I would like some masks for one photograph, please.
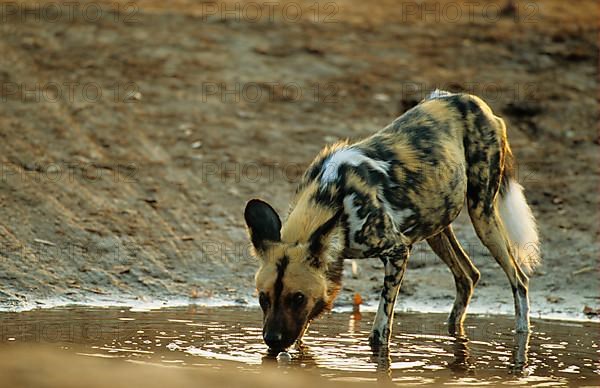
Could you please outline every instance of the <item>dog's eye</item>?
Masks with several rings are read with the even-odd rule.
[[[260,292],[259,295],[259,303],[262,309],[265,310],[269,307],[269,300],[267,296],[264,292]]]
[[[305,296],[300,292],[298,292],[293,295],[292,300],[293,306],[297,308],[302,306],[303,305],[305,300]]]

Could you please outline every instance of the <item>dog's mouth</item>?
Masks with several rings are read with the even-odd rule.
[[[311,320],[298,320],[292,321],[288,320],[284,325],[283,319],[279,318],[280,319],[265,319],[265,323],[263,327],[263,338],[264,342],[269,348],[269,352],[279,352],[284,351],[295,344],[302,345],[302,339],[310,324]]]
[[[271,347],[271,345],[268,349],[268,354],[273,356],[277,356],[280,352],[284,352],[292,345],[287,345],[289,346],[279,347]]]
[[[285,338],[274,336],[265,335],[263,339],[266,344],[269,348],[269,351],[276,352],[284,351],[293,345],[296,341],[296,339],[291,337]]]
[[[302,345],[302,338],[304,334],[307,330],[310,323],[310,321],[304,325],[297,335],[293,336],[283,336],[280,338],[273,338],[267,334],[263,335],[263,339],[269,348],[269,354],[274,353],[276,355],[280,352],[286,350],[295,344],[301,347]]]

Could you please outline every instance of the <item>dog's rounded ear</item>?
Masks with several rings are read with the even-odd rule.
[[[281,222],[279,217],[275,210],[267,203],[258,199],[251,199],[246,205],[244,215],[252,243],[256,250],[260,251],[264,251],[267,242],[279,242],[280,238]]]

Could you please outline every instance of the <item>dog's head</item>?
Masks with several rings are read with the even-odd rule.
[[[256,276],[256,285],[259,296],[259,302],[263,312],[263,340],[273,350],[283,350],[292,345],[303,333],[311,320],[330,307],[340,286],[331,282],[330,254],[326,248],[330,242],[332,232],[340,215],[332,217],[313,232],[306,241],[282,241],[281,234],[282,224],[275,210],[268,204],[260,200],[250,200],[246,206],[245,217],[254,251],[261,264]]]

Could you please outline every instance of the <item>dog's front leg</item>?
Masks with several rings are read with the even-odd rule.
[[[409,255],[409,248],[403,245],[396,245],[382,253],[380,257],[385,267],[385,274],[383,287],[378,307],[369,341],[372,347],[376,348],[382,345],[387,345],[390,339],[393,320],[395,302],[399,291]]]
[[[297,340],[296,340],[295,344],[297,348],[301,348],[304,347],[303,338],[306,333],[307,332],[311,322],[309,321],[306,325],[302,330]]]

